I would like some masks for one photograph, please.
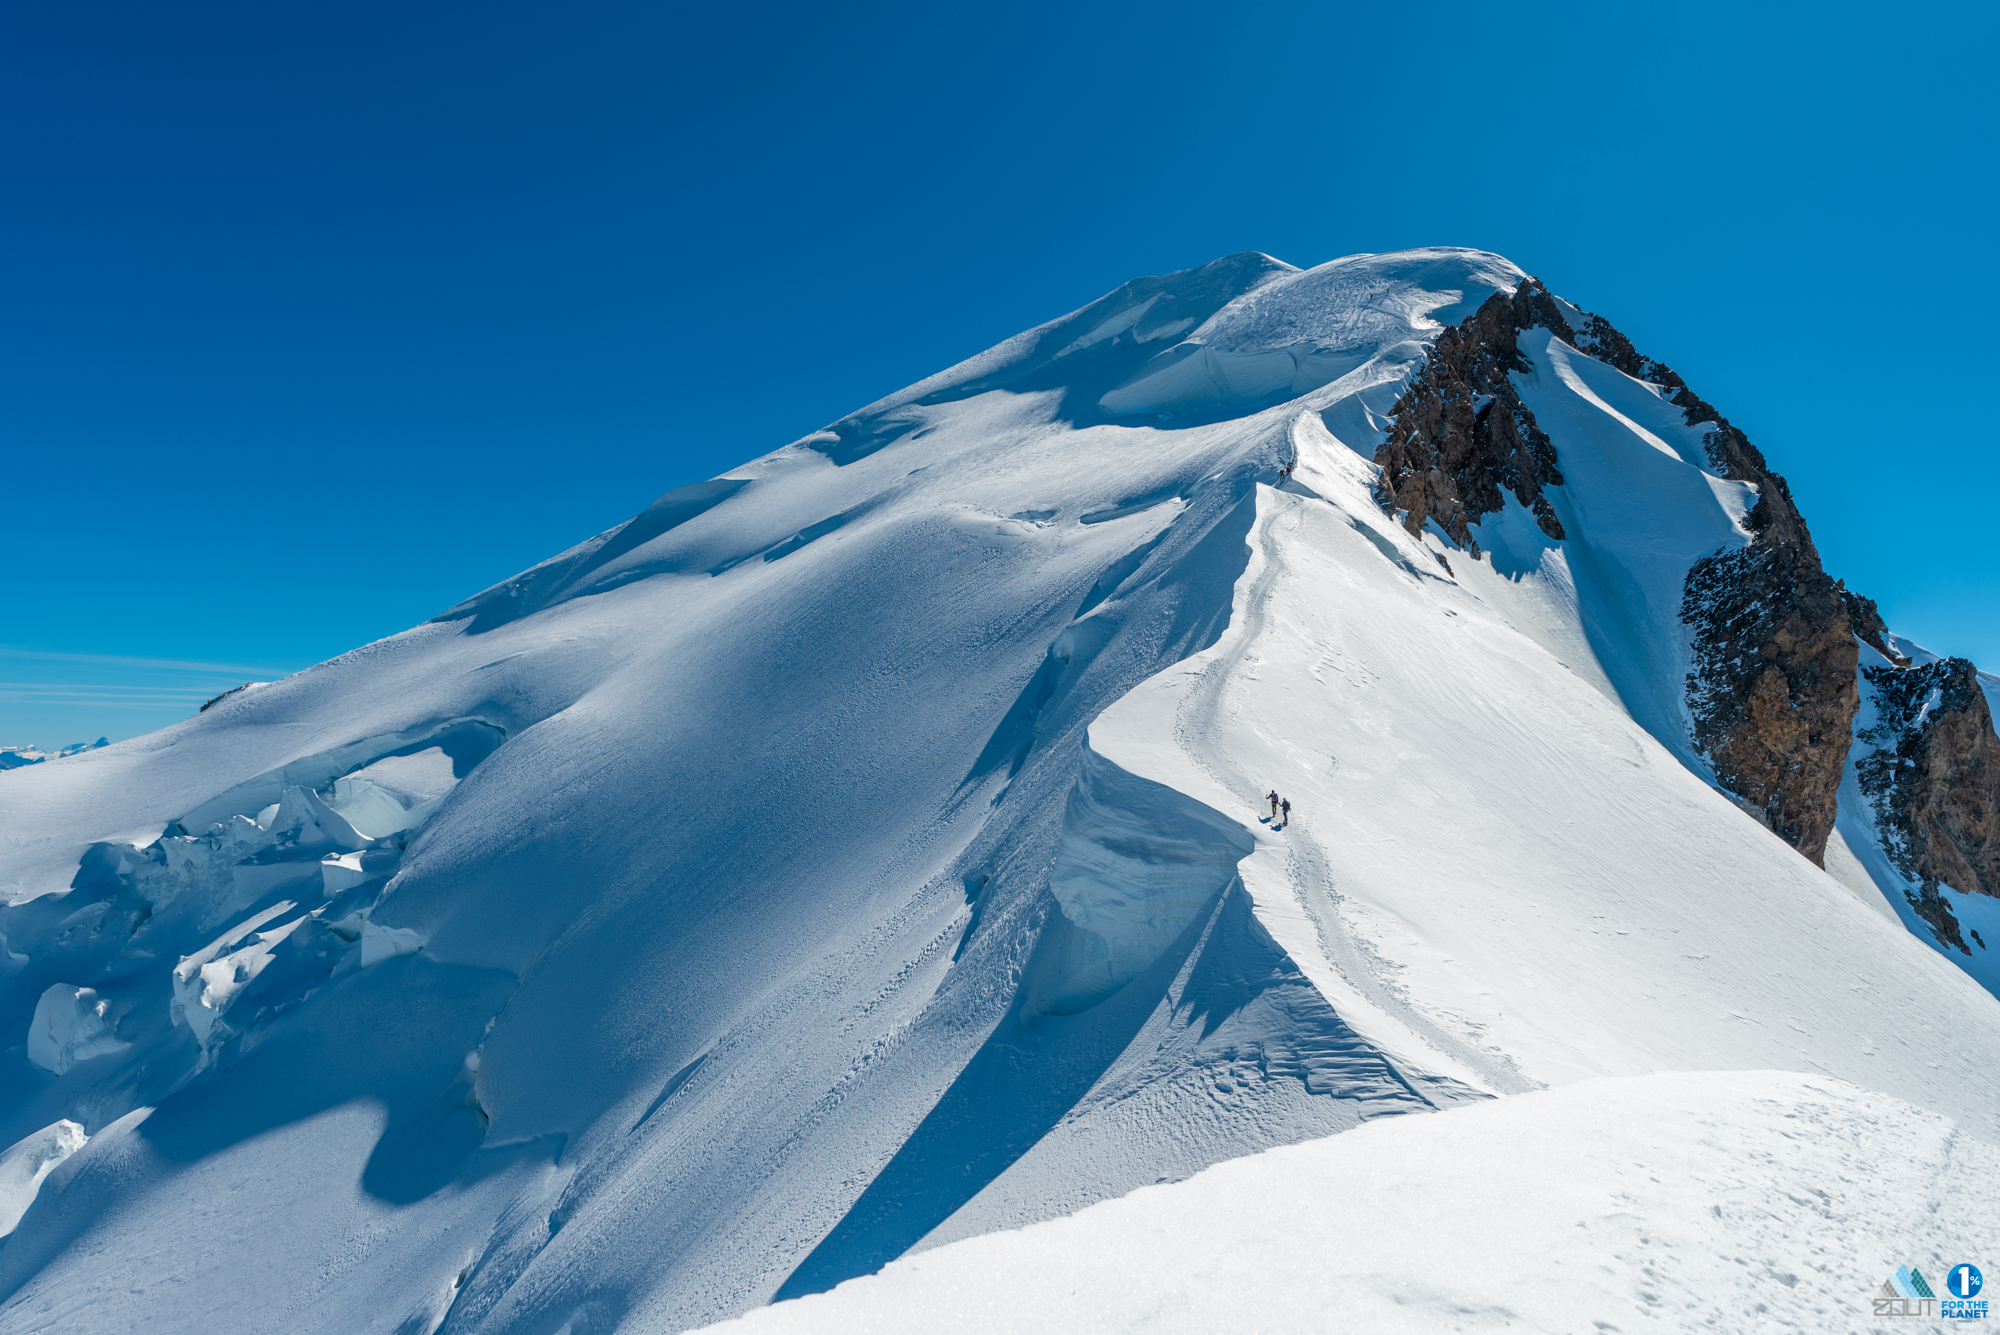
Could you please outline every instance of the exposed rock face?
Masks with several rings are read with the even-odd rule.
[[[1815,552],[1760,536],[1747,547],[1703,557],[1690,568],[1680,614],[1692,633],[1692,667],[1686,682],[1693,741],[1714,767],[1719,783],[1756,807],[1768,827],[1821,866],[1837,812],[1837,794],[1859,701],[1856,673],[1858,655],[1839,587],[1822,572]]]
[[[1847,606],[1854,633],[1862,641],[1899,666],[1907,665],[1908,660],[1891,646],[1888,639],[1888,629],[1874,600],[1843,589],[1842,596]]]
[[[1686,683],[1693,741],[1725,787],[1758,811],[1769,828],[1822,866],[1859,702],[1859,639],[1899,666],[1870,672],[1895,674],[1904,664],[1874,603],[1829,577],[1787,484],[1750,441],[1667,365],[1645,356],[1607,320],[1592,314],[1577,328],[1542,284],[1530,278],[1514,293],[1492,296],[1464,325],[1441,333],[1428,360],[1393,408],[1394,423],[1375,459],[1382,467],[1377,496],[1415,534],[1430,520],[1477,557],[1469,526],[1502,508],[1507,491],[1535,513],[1544,533],[1559,541],[1566,535],[1542,488],[1563,484],[1552,443],[1512,387],[1509,372],[1532,370],[1516,344],[1519,331],[1539,325],[1625,374],[1666,387],[1689,425],[1707,425],[1704,450],[1716,473],[1756,485],[1759,499],[1747,517],[1752,542],[1696,560],[1687,578],[1680,615],[1691,631],[1692,664]],[[1955,686],[1922,721],[1922,746],[1897,766],[1883,760],[1876,781],[1898,786],[1892,799],[1876,799],[1900,824],[1894,838],[1926,895],[1920,910],[1955,944],[1959,929],[1933,888],[1937,882],[2000,894],[2000,748],[1969,665],[1961,665],[1972,695]]]
[[[1574,334],[1545,287],[1530,278],[1514,294],[1496,293],[1463,325],[1441,332],[1425,365],[1393,407],[1393,426],[1374,459],[1382,466],[1377,498],[1393,510],[1405,511],[1403,523],[1415,535],[1430,519],[1476,558],[1479,550],[1468,526],[1503,508],[1507,490],[1536,515],[1539,527],[1551,538],[1562,540],[1565,532],[1541,488],[1562,483],[1554,447],[1514,388],[1507,373],[1533,369],[1516,345],[1519,330],[1541,325],[1568,339]]]
[[[1967,951],[1960,926],[1937,889],[1941,883],[1961,892],[2000,896],[2000,741],[1972,662],[1955,658],[1913,668],[1873,667],[1865,670],[1876,697],[1878,722],[1861,736],[1879,748],[1856,765],[1859,781],[1873,803],[1885,850],[1900,871],[1920,888],[1912,904],[1945,942]]]
[[[1713,423],[1703,442],[1710,462],[1721,475],[1757,485],[1760,499],[1747,518],[1755,537],[1747,547],[1702,557],[1689,571],[1680,615],[1692,632],[1693,665],[1686,682],[1694,742],[1714,767],[1720,784],[1755,806],[1768,826],[1819,865],[1837,813],[1837,793],[1858,705],[1856,617],[1844,588],[1827,574],[1784,479],[1769,468],[1760,451],[1667,366],[1644,356],[1602,317],[1593,315],[1575,345],[1629,375],[1671,388],[1688,424]]]

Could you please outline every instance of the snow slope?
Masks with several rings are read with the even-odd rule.
[[[1697,1066],[1704,1058],[1830,1073],[1917,1101],[1952,1103],[1936,1086],[1989,1091],[1990,1048],[1957,1046],[1965,1017],[1995,1012],[1968,978],[1912,942],[1882,956],[1883,920],[1684,767],[1606,693],[1517,629],[1519,591],[1484,564],[1459,559],[1454,580],[1369,501],[1367,467],[1305,416],[1298,421],[1299,481],[1317,495],[1262,490],[1251,564],[1223,639],[1119,700],[1090,727],[1090,746],[1113,762],[1227,810],[1245,811],[1273,784],[1295,804],[1288,827],[1262,830],[1241,874],[1293,959],[1328,962],[1343,942],[1390,965],[1380,1045],[1436,1066],[1440,1055],[1506,1065],[1533,1084]],[[1952,1107],[1983,1135],[2000,1132],[1999,1109],[1977,1098]],[[1335,1008],[1358,1018],[1370,996],[1348,996]],[[1342,995],[1339,977],[1315,978],[1329,998]],[[1910,1027],[1884,1032],[1885,1014]]]
[[[1774,1067],[1838,1078],[1956,1119],[1971,1136],[2000,1140],[1996,1076],[1972,1055],[2000,1050],[2000,1003],[1861,893],[1806,863],[1705,783],[1683,739],[1679,581],[1694,558],[1741,540],[1747,489],[1708,474],[1658,393],[1559,344],[1534,343],[1519,387],[1556,442],[1568,486],[1550,490],[1571,540],[1551,544],[1516,505],[1480,526],[1481,560],[1395,527],[1368,496],[1384,416],[1435,333],[1523,275],[1497,255],[1441,249],[1347,258],[1305,272],[1253,254],[1133,284],[717,479],[672,491],[639,516],[421,625],[134,741],[0,777],[0,1024],[23,1038],[0,1054],[0,1141],[38,1165],[0,1259],[0,1321],[46,1330],[602,1331],[684,1329],[869,1273],[911,1250],[1048,1218],[1269,1147],[1605,1074]],[[1288,829],[1258,821],[1257,796],[1274,784],[1296,804]]]
[[[1219,1165],[1181,1183],[1146,1188],[1063,1219],[953,1243],[816,1296],[777,1305],[710,1329],[737,1335],[933,1332],[1168,1332],[1349,1330],[1388,1333],[1706,1329],[1805,1333],[1894,1329],[1900,1322],[1873,1317],[1873,1296],[1901,1266],[1915,1266],[1942,1297],[1941,1277],[1956,1265],[2000,1251],[2000,1221],[1985,1198],[2000,1152],[1938,1116],[1836,1080],[1752,1070],[1597,1079],[1427,1118],[1401,1119]]]

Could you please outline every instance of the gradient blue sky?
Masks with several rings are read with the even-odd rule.
[[[1254,248],[1304,266],[1351,252],[1449,242],[1498,250],[1618,325],[1733,418],[1790,479],[1829,566],[1920,642],[2000,667],[2000,574],[1987,553],[2000,477],[1993,448],[1995,332],[1985,291],[1995,229],[1994,14],[1989,6],[1016,4],[846,7],[460,3],[88,3],[10,5],[0,16],[0,453],[9,486],[0,540],[0,743],[131,736],[174,721],[221,687],[303,666],[406,626],[633,513],[665,489],[724,470],[1126,280]]]

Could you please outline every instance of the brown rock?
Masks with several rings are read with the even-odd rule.
[[[1811,551],[1761,538],[1747,547],[1702,558],[1690,570],[1680,616],[1692,629],[1693,666],[1686,683],[1694,741],[1713,766],[1722,786],[1749,802],[1771,829],[1820,866],[1837,812],[1837,795],[1860,697],[1856,677],[1858,654],[1839,592]]]
[[[1889,645],[1888,629],[1873,600],[1847,590],[1842,583],[1841,593],[1849,612],[1851,625],[1856,636],[1898,666],[1906,665],[1908,660]]]
[[[1403,524],[1415,535],[1431,519],[1455,542],[1478,555],[1468,527],[1502,508],[1507,491],[1536,514],[1538,526],[1552,539],[1563,539],[1563,529],[1541,488],[1562,483],[1554,448],[1513,386],[1507,373],[1533,369],[1517,348],[1519,330],[1542,324],[1567,337],[1571,331],[1554,302],[1537,280],[1527,279],[1515,294],[1494,293],[1464,325],[1441,332],[1427,361],[1392,408],[1393,424],[1375,459],[1382,467],[1377,497],[1387,508],[1404,511]]]
[[[1517,348],[1518,331],[1541,325],[1584,352],[1635,377],[1666,386],[1689,424],[1712,423],[1703,443],[1711,463],[1722,475],[1755,483],[1760,496],[1748,519],[1756,536],[1748,547],[1704,556],[1690,569],[1681,611],[1693,631],[1693,669],[1686,680],[1695,744],[1714,767],[1719,782],[1762,815],[1766,825],[1816,863],[1823,863],[1858,701],[1855,619],[1845,590],[1828,576],[1784,478],[1771,470],[1756,447],[1664,364],[1645,357],[1603,317],[1592,315],[1579,333],[1541,283],[1530,278],[1513,294],[1496,294],[1459,328],[1441,333],[1428,360],[1395,406],[1393,426],[1376,457],[1382,468],[1378,496],[1415,534],[1430,520],[1477,555],[1468,526],[1502,507],[1507,490],[1535,512],[1543,532],[1560,541],[1565,535],[1542,488],[1563,483],[1554,448],[1514,389],[1507,373],[1533,369]]]
[[[1959,926],[1937,889],[1942,884],[1960,892],[2000,896],[2000,745],[1989,706],[1972,662],[1954,658],[1914,668],[1874,667],[1865,672],[1875,692],[1878,722],[1861,736],[1878,749],[1857,764],[1858,780],[1873,802],[1885,853],[1919,889],[1914,906],[1948,943],[1966,950]]]
[[[1784,478],[1770,469],[1760,451],[1665,364],[1646,357],[1602,317],[1593,315],[1575,345],[1633,377],[1668,387],[1687,424],[1713,423],[1703,442],[1707,456],[1719,474],[1756,484],[1760,498],[1747,519],[1755,538],[1747,548],[1715,553],[1693,564],[1684,590],[1682,618],[1693,630],[1693,665],[1686,682],[1695,743],[1715,768],[1719,783],[1760,810],[1767,825],[1819,865],[1837,813],[1837,793],[1858,705],[1856,623],[1845,589],[1828,576]]]

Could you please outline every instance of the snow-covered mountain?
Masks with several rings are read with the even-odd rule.
[[[0,1313],[9,1329],[583,1332],[685,1329],[872,1272],[903,1254],[1053,1217],[1269,1147],[1609,1075],[1776,1068],[1886,1095],[1999,1142],[2000,757],[1982,675],[1911,646],[1826,573],[1781,476],[1674,373],[1495,254],[1436,249],[1350,257],[1305,271],[1253,254],[1134,283],[714,480],[671,491],[640,515],[416,627],[129,743],[0,776],[0,1026],[9,1026],[0,1162]]]
[[[14,769],[64,758],[109,745],[108,739],[101,737],[95,742],[78,742],[51,752],[42,751],[33,744],[0,747],[0,770]]]

